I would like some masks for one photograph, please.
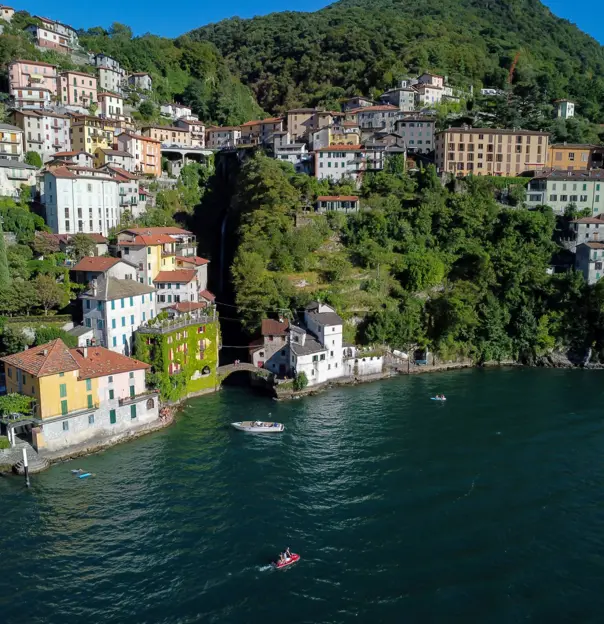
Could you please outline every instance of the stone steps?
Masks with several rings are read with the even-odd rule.
[[[12,471],[19,475],[24,475],[24,467],[22,455],[22,449],[25,448],[27,456],[29,473],[34,474],[47,469],[51,464],[44,458],[39,456],[39,454],[29,444],[21,442],[14,447],[17,461],[12,465]]]

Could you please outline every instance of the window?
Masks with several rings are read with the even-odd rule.
[[[580,195],[580,202],[587,202],[588,200],[588,196],[586,195]]]
[[[117,410],[113,409],[111,410],[110,411],[110,424],[115,424],[116,422],[116,411]]]
[[[555,202],[556,200],[557,202],[557,195],[553,194],[552,193],[549,197],[549,201]]]
[[[91,326],[91,320],[90,318],[86,318],[85,321],[85,325],[90,328]]]
[[[134,379],[134,373],[132,370],[129,374],[129,379]]]
[[[67,421],[63,421],[62,426],[63,431],[68,431],[69,429],[69,422]]]
[[[137,415],[136,405],[131,405],[130,408],[130,413],[131,419],[135,419]]]
[[[122,317],[122,327],[125,327],[126,323],[126,317]]]
[[[134,398],[136,395],[135,390],[135,386],[133,385],[132,384],[129,388],[130,398]]]
[[[575,154],[573,152],[569,152],[568,157],[569,157],[569,161],[574,161],[575,159]]]
[[[117,345],[117,337],[114,336],[112,339],[113,348],[114,347],[118,346]]]
[[[561,195],[560,197],[560,201],[564,202],[568,201],[568,196],[566,195]]]
[[[67,393],[66,384],[60,384],[60,397],[63,398],[67,396]]]
[[[111,310],[115,310],[115,300],[112,300],[111,303]]]
[[[68,404],[67,400],[62,400],[61,403],[61,413],[62,415],[66,415],[68,412]]]
[[[99,319],[97,319],[97,328],[98,330],[102,330],[103,328],[103,320]]]
[[[109,391],[109,399],[112,400],[114,399],[114,391],[115,390],[111,389]]]
[[[95,421],[94,414],[90,414],[88,417],[88,424],[93,426]]]
[[[108,379],[108,383],[113,383],[113,376],[109,376]]]
[[[86,390],[88,391],[92,391],[92,380],[90,379],[86,379]]]
[[[90,393],[88,396],[87,394],[87,407],[89,408],[93,408],[93,397]]]
[[[325,354],[321,354],[320,356],[320,360],[323,361],[325,360]]]
[[[121,308],[123,309],[125,306],[125,301],[122,297],[121,302]]]
[[[131,325],[134,325],[134,315],[131,315]]]
[[[576,195],[571,195],[570,197],[570,201],[573,202],[577,202],[578,200],[578,196]]]

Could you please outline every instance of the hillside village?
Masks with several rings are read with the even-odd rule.
[[[77,296],[73,318],[50,339],[27,348],[18,336],[4,352],[5,390],[18,407],[32,412],[29,418],[11,421],[8,413],[0,417],[2,432],[12,446],[18,433],[25,433],[38,451],[56,452],[105,436],[123,434],[162,420],[160,401],[167,404],[220,387],[218,366],[221,335],[216,297],[208,288],[208,259],[199,256],[195,232],[175,225],[149,225],[146,218],[168,192],[185,188],[187,176],[198,167],[212,167],[216,159],[232,153],[242,160],[259,151],[332,188],[333,192],[308,198],[306,215],[355,214],[370,209],[359,193],[366,177],[385,170],[394,157],[403,162],[406,171],[424,170],[432,164],[442,184],[471,176],[506,179],[506,188],[522,188],[521,204],[535,209],[548,204],[556,214],[576,213],[568,247],[589,285],[603,278],[604,239],[598,236],[604,222],[604,145],[552,142],[550,132],[509,127],[473,127],[441,112],[474,98],[473,89],[457,87],[444,76],[427,72],[400,80],[374,100],[361,94],[341,101],[340,111],[297,107],[282,114],[226,126],[207,124],[186,103],[157,101],[151,73],[125,70],[118,60],[103,53],[90,53],[81,46],[76,28],[36,15],[22,33],[40,51],[65,55],[77,69],[63,69],[56,63],[14,57],[6,63],[5,119],[0,125],[0,200],[4,207],[4,243],[0,251],[0,291],[17,293],[5,299],[1,312],[10,318],[58,312]],[[287,383],[300,377],[310,387],[340,378],[380,376],[384,368],[383,353],[363,352],[343,338],[344,322],[335,307],[313,301],[296,320],[264,318],[259,338],[248,348],[251,363]],[[566,121],[575,117],[575,102],[562,98],[552,103],[557,117]],[[19,263],[36,263],[37,276],[30,280],[12,281]],[[8,29],[16,12],[12,7],[1,6],[1,16]],[[506,98],[500,89],[483,88],[482,98]],[[341,194],[342,184],[353,190]]]

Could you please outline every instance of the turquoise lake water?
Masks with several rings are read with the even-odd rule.
[[[1,531],[0,622],[6,624],[130,623],[134,624],[253,623],[285,618],[291,623],[406,622],[510,623],[515,622],[604,622],[604,372],[509,369],[453,372],[409,378],[403,377],[353,388],[343,388],[293,402],[278,403],[235,387],[189,403],[173,427],[94,456],[62,464],[34,477],[28,491],[19,477],[0,478]],[[265,418],[285,422],[286,432],[271,437],[243,434],[228,427],[229,422],[246,418]],[[284,572],[271,570],[267,563],[286,545],[302,555],[302,561]],[[96,473],[95,479],[78,480],[69,473],[73,467]],[[428,399],[441,391],[449,397],[445,405]]]

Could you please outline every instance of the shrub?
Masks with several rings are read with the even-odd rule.
[[[74,348],[78,346],[77,338],[64,330],[57,327],[42,326],[35,330],[35,334],[34,345],[37,346],[59,338],[70,348]]]
[[[0,450],[10,448],[10,444],[7,437],[5,436],[0,436]]]
[[[294,390],[298,391],[302,390],[307,387],[308,383],[308,379],[305,372],[301,372],[296,375],[293,384]]]

